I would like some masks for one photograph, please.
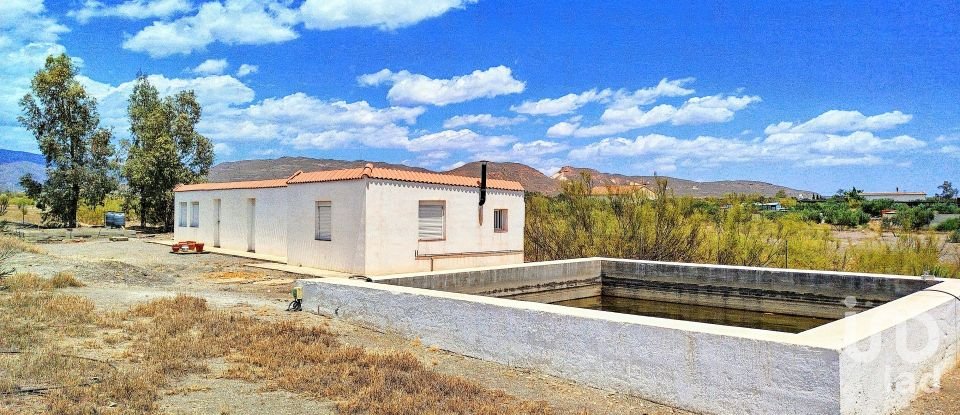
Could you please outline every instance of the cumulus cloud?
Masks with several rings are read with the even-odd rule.
[[[579,123],[561,122],[549,128],[546,134],[551,137],[594,137],[617,134],[636,129],[667,123],[674,125],[684,125],[727,122],[733,118],[736,112],[742,110],[752,103],[760,102],[761,98],[757,96],[731,96],[716,95],[703,97],[694,97],[687,100],[679,108],[669,104],[662,104],[646,110],[638,106],[625,107],[611,106],[602,113],[599,124],[584,127]]]
[[[611,106],[615,108],[631,107],[642,105],[648,105],[663,97],[677,97],[690,95],[696,92],[692,89],[686,88],[684,86],[696,80],[692,77],[673,80],[664,78],[655,86],[646,88],[638,89],[634,91],[619,90],[614,95],[613,101]]]
[[[227,59],[208,59],[190,70],[191,72],[203,75],[219,75],[223,73],[229,65]]]
[[[558,98],[548,98],[535,101],[525,101],[519,105],[511,106],[511,110],[523,114],[534,115],[555,116],[569,114],[590,103],[608,103],[611,109],[621,109],[650,104],[663,97],[675,97],[689,95],[695,92],[683,86],[694,81],[694,78],[687,78],[672,80],[664,78],[657,85],[632,91],[622,89],[615,91],[608,89],[599,90],[595,88],[578,94],[571,93]]]
[[[108,5],[103,2],[95,0],[86,0],[81,9],[69,11],[68,15],[74,18],[81,23],[87,23],[91,18],[106,17],[115,17],[129,19],[165,18],[173,15],[191,10],[192,6],[191,2],[187,0],[153,0],[149,1],[139,0],[129,0],[113,5]]]
[[[892,162],[882,156],[886,154],[903,154],[924,148],[927,143],[906,134],[887,138],[880,137],[869,131],[856,131],[848,134],[804,133],[777,133],[755,139],[727,138],[708,136],[700,136],[693,139],[685,139],[659,134],[640,135],[634,139],[620,137],[604,139],[570,151],[569,157],[579,160],[590,160],[604,158],[624,158],[654,160],[661,166],[666,166],[665,160],[673,160],[674,165],[678,164],[700,168],[715,167],[725,163],[738,163],[763,161],[792,163],[798,166],[827,166],[872,165]]]
[[[868,131],[877,131],[889,129],[908,123],[912,119],[912,115],[906,114],[899,111],[888,112],[872,116],[866,116],[858,111],[831,110],[803,123],[796,124],[792,122],[782,122],[766,127],[765,133],[770,134],[786,132],[801,133],[831,133],[855,131],[861,130]]]
[[[609,89],[605,89],[599,92],[596,88],[577,94],[570,94],[557,98],[548,98],[535,101],[527,101],[515,106],[511,106],[511,110],[519,113],[531,115],[541,115],[554,116],[572,113],[574,111],[591,102],[600,102],[609,98],[614,93]]]
[[[124,42],[124,49],[147,53],[154,57],[162,57],[178,54],[187,54],[203,49],[216,42],[232,45],[257,45],[285,42],[299,37],[297,29],[301,24],[307,29],[330,30],[353,27],[375,27],[386,31],[413,25],[421,21],[441,15],[451,10],[463,8],[477,0],[406,0],[386,1],[308,0],[294,8],[289,0],[218,0],[202,3],[195,13],[184,15],[172,20],[160,20],[142,29]],[[98,1],[89,0],[84,8],[71,13],[79,19],[84,20],[97,16],[117,16],[130,18],[169,17],[192,9],[187,0],[162,0],[158,3],[148,3],[141,0],[131,0],[116,6],[105,6]]]
[[[67,50],[59,43],[59,36],[69,30],[45,14],[46,10],[43,3],[35,0],[0,0],[0,59],[3,63],[0,67],[0,130],[3,134],[3,144],[5,148],[29,151],[36,151],[36,143],[33,137],[20,127],[16,117],[20,114],[18,102],[30,89],[31,80],[36,71],[43,66],[46,56],[63,53]]]
[[[236,73],[236,77],[244,77],[251,74],[258,72],[259,68],[257,65],[245,64],[241,64]]]
[[[408,105],[427,104],[441,106],[468,101],[480,98],[490,98],[502,95],[520,93],[525,89],[525,83],[513,78],[511,69],[502,65],[483,70],[476,70],[469,74],[445,79],[433,79],[421,74],[414,74],[405,70],[394,72],[388,69],[358,77],[359,84],[365,86],[375,86],[383,84],[391,84],[387,97],[393,104]]]
[[[188,54],[197,50],[202,50],[208,45],[214,42],[229,44],[257,45],[284,42],[299,37],[293,27],[298,21],[298,13],[279,1],[228,0],[224,3],[211,2],[203,3],[195,15],[182,17],[172,21],[156,21],[125,41],[122,46],[128,50],[147,53],[153,57],[162,57],[178,54]]]
[[[469,114],[467,115],[459,115],[451,117],[444,121],[443,128],[448,129],[452,129],[472,125],[494,128],[508,126],[518,124],[526,121],[527,119],[521,116],[513,117],[500,117],[489,114]]]
[[[476,149],[472,154],[471,158],[501,162],[522,162],[548,175],[557,171],[561,165],[565,164],[561,154],[570,148],[567,144],[545,140],[535,140],[528,142],[518,142],[509,147],[501,148]]]
[[[484,148],[492,148],[501,147],[517,141],[516,137],[508,136],[489,136],[480,134],[468,129],[463,129],[459,130],[444,130],[439,132],[428,134],[412,139],[406,147],[412,151],[447,150],[458,150]]]
[[[306,0],[300,7],[303,23],[309,29],[328,30],[351,27],[376,27],[382,30],[390,30],[410,26],[424,20],[440,16],[453,9],[461,9],[478,0],[402,0],[380,1],[332,0]]]

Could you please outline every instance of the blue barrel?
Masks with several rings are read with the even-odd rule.
[[[106,227],[111,228],[123,228],[125,225],[125,213],[113,211],[109,211],[105,213],[104,223]]]

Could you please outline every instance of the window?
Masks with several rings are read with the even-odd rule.
[[[433,240],[440,240],[444,239],[444,219],[445,203],[442,201],[420,201],[418,213],[418,231],[419,239],[424,241]]]
[[[507,232],[508,226],[508,214],[507,209],[495,209],[494,212],[493,222],[494,224],[494,232]]]
[[[315,239],[323,241],[332,241],[332,225],[331,202],[328,201],[324,202],[318,201],[316,204],[316,216]]]
[[[187,202],[181,202],[179,205],[179,219],[178,223],[179,227],[187,227],[187,214],[188,216],[187,207],[188,206]]]
[[[190,227],[199,227],[199,219],[200,215],[199,206],[199,202],[191,202],[191,212]]]

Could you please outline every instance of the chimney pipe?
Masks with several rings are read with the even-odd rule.
[[[480,160],[481,166],[480,181],[479,190],[479,206],[483,206],[485,204],[487,187],[487,161]]]

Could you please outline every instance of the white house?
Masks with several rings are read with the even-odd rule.
[[[488,179],[485,205],[479,206],[480,185],[477,178],[379,168],[369,164],[361,168],[303,173],[299,172],[288,179],[182,185],[175,188],[175,240],[191,240],[227,250],[253,252],[286,258],[287,264],[367,275],[377,275],[519,263],[523,261],[524,197],[520,182]]]

